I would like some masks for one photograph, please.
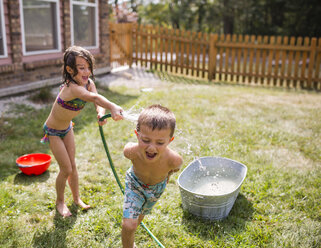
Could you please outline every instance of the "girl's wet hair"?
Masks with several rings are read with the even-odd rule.
[[[157,104],[150,106],[142,111],[138,119],[136,129],[139,133],[141,125],[145,125],[153,130],[158,129],[158,130],[167,129],[169,128],[171,130],[170,135],[170,137],[173,137],[174,131],[175,131],[176,121],[175,115],[167,108]]]
[[[78,83],[74,81],[72,77],[76,76],[78,73],[76,62],[76,58],[77,56],[83,58],[88,62],[91,73],[92,78],[94,79],[94,75],[93,71],[94,65],[94,60],[95,62],[93,55],[87,50],[79,46],[71,46],[65,51],[64,55],[63,76],[63,82],[67,84],[67,85],[71,82]],[[74,75],[71,75],[71,74],[67,72],[67,66],[69,66],[74,71]]]

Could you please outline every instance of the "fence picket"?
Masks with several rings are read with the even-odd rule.
[[[169,41],[170,45],[170,72],[173,72],[174,62],[173,58],[174,50],[174,39],[172,39]],[[173,29],[171,30],[170,30],[169,34],[174,37],[175,33],[175,30]]]
[[[244,39],[244,42],[246,46],[243,50],[243,54],[242,69],[242,82],[244,83],[246,82],[248,62],[248,47],[249,37],[247,34]]]
[[[319,90],[317,89],[321,90],[321,78],[320,74],[321,58],[321,38],[319,38],[318,41],[318,45],[315,50],[316,50],[317,56],[316,61],[314,67],[315,65],[315,70],[313,78],[311,80],[315,83],[310,86],[314,88],[312,89]],[[312,69],[310,70],[313,70],[313,65],[311,64]],[[312,82],[310,83],[312,84]]]
[[[137,56],[138,60],[139,62],[140,60],[140,65],[143,66],[144,66],[143,57],[143,46],[144,42],[143,40],[142,29],[143,29],[142,25],[139,25],[137,36],[140,38],[138,38],[139,46],[139,56]]]
[[[190,31],[187,31],[185,34],[185,54],[186,56],[184,60],[185,68],[186,68],[185,71],[185,75],[189,75],[189,71],[190,67],[189,69],[190,53]]]
[[[146,26],[144,27],[145,31],[145,42],[144,46],[145,52],[145,65],[146,67],[150,66],[149,61],[148,55],[149,53],[148,48],[149,40],[148,27]]]
[[[164,71],[167,72],[168,68],[168,29],[163,29],[164,41],[164,46],[165,60]]]
[[[184,30],[180,30],[180,35],[181,39],[179,41],[180,48],[179,53],[179,60],[180,58],[179,62],[180,74],[184,74],[184,54],[185,54],[184,50],[185,46],[184,39],[185,32]]]
[[[237,50],[237,62],[236,69],[237,67],[236,71],[237,69],[236,76],[236,81],[239,81],[241,69],[242,52],[242,48],[240,46]],[[239,35],[238,40],[239,43],[243,43],[243,36],[241,35]]]
[[[202,78],[203,78],[207,77],[205,75],[207,71],[208,73],[207,62],[206,63],[207,59],[207,57],[206,59],[208,52],[208,34],[204,34],[203,36],[204,38],[202,39],[204,39],[202,43],[203,45],[203,53],[202,70]]]
[[[201,34],[200,31],[197,35],[197,50],[196,48],[197,52],[197,54],[196,58],[197,56],[196,69],[197,73],[196,76],[199,77],[200,71],[200,59],[201,47],[201,43],[199,42],[201,39]]]
[[[197,40],[196,39],[196,34],[197,36],[196,32],[192,32],[191,37],[191,63],[190,61],[191,65],[191,75],[194,76],[195,76],[195,50],[196,52],[195,44]]]
[[[257,85],[258,84],[260,72],[260,66],[261,54],[261,50],[258,48],[256,48],[255,53],[256,58],[255,59],[255,72],[254,81]],[[257,45],[260,45],[262,42],[262,36],[258,36],[256,42]]]
[[[178,29],[176,29],[175,47],[175,72],[178,73],[179,65],[178,67],[179,63],[178,65],[179,61],[179,52],[180,46],[178,38],[179,37],[179,33],[180,33]]]
[[[224,63],[225,61],[224,70],[224,81],[228,81],[229,69],[229,57],[231,56],[229,56],[231,48],[226,48],[225,51],[225,59]],[[230,43],[231,41],[231,36],[232,35],[228,34],[227,33],[225,41],[226,43]]]
[[[301,56],[301,52],[299,51],[295,51],[295,58],[294,75],[294,87],[297,88],[299,79],[298,74],[299,76],[299,64]],[[302,46],[302,41],[303,41],[302,37],[298,37],[297,42],[297,46]]]
[[[249,57],[249,61],[248,76],[248,82],[251,83],[252,83],[253,69],[253,61],[254,53],[255,49],[250,49]],[[255,37],[253,34],[250,39],[250,48],[254,43],[255,45]]]
[[[287,88],[288,86],[289,88],[292,81],[292,86],[294,86],[294,82],[293,69],[293,62],[295,54],[296,53],[292,50],[290,50],[289,52],[288,63],[287,78]],[[291,37],[290,42],[290,46],[294,46],[295,44],[295,37]]]
[[[148,26],[144,25],[143,30],[143,39],[144,37],[143,41],[144,45],[143,43],[144,63],[145,63],[144,66],[147,67],[148,67],[148,56],[147,58],[148,54],[147,48],[148,46],[148,38],[149,40],[148,35],[147,27]]]
[[[280,51],[281,63],[281,68],[279,76],[280,82],[280,86],[284,86],[285,78],[285,69],[287,61],[286,62],[287,55],[287,51],[283,50]],[[283,44],[281,41],[281,45],[288,45],[288,38],[286,35],[283,39]]]
[[[236,51],[235,47],[232,47],[232,52],[231,50],[232,55],[231,60],[232,61],[231,64],[231,75],[230,79],[232,83],[233,82],[235,77],[234,76],[235,61]],[[237,36],[238,35],[234,34],[232,36],[232,44],[236,44],[237,40]]]
[[[301,74],[300,78],[301,78],[300,82],[300,86],[301,88],[305,88],[306,87],[304,83],[306,82],[306,67],[307,63],[308,53],[307,51],[303,51],[302,58],[301,70]],[[309,37],[305,37],[304,40],[304,46],[309,46],[310,41]]]
[[[223,78],[223,60],[224,54],[225,56],[224,50],[222,46],[220,46],[219,51],[219,80],[222,80]],[[224,34],[221,34],[219,38],[220,38],[220,43],[223,43],[224,42],[224,38],[225,38]]]
[[[266,53],[267,53],[266,49],[263,49],[262,52],[261,70],[261,75],[260,80],[261,84],[265,84],[264,83],[266,76],[265,72],[266,68],[266,55],[267,57]],[[264,36],[263,39],[263,45],[267,44],[268,42],[268,36]]]
[[[274,54],[275,50],[273,49],[269,49],[271,50],[267,50],[268,56],[268,63],[267,80],[267,85],[270,85],[270,82],[272,78],[272,63],[274,56]],[[275,42],[275,38],[276,37],[272,36],[270,38],[270,44],[274,44]]]
[[[276,40],[276,48],[277,48],[275,52],[274,64],[273,81],[273,86],[277,86],[279,75],[278,77],[279,71],[279,66],[280,58],[280,54],[282,50],[280,49],[279,49],[281,45],[282,41],[282,37],[280,36],[278,36]]]
[[[208,74],[208,78],[210,81],[214,79],[216,63],[216,59],[215,44],[217,39],[217,35],[212,34],[210,35],[209,52],[209,65]]]
[[[159,33],[160,37],[160,60],[159,62],[160,66],[160,70],[163,71],[163,66],[164,68],[166,63],[163,62],[164,48],[164,42],[165,44],[164,37],[164,28],[162,27],[160,27],[160,35]]]

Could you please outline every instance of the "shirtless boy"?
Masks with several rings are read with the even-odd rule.
[[[134,237],[136,229],[143,219],[145,215],[150,213],[153,207],[164,191],[169,180],[171,174],[178,171],[182,164],[182,157],[167,146],[174,140],[173,134],[175,129],[176,121],[174,114],[167,108],[160,105],[153,105],[143,110],[140,114],[135,132],[139,143],[127,143],[124,149],[124,156],[132,161],[132,166],[126,173],[126,184],[123,211],[122,234],[122,243],[124,248],[134,248]]]

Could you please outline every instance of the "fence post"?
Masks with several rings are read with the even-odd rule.
[[[218,39],[218,34],[212,34],[210,35],[209,48],[209,65],[208,76],[208,80],[211,81],[214,77],[215,79],[216,67],[216,58],[217,54],[216,43]]]
[[[310,89],[312,88],[312,75],[313,73],[315,60],[316,48],[317,39],[316,38],[312,38],[311,42],[310,55],[309,60],[308,75],[307,88]]]
[[[133,59],[133,37],[134,33],[133,30],[134,26],[133,28],[133,23],[128,23],[127,29],[126,30],[126,34],[128,37],[127,41],[128,41],[127,45],[128,49],[128,59],[130,69],[132,67]]]

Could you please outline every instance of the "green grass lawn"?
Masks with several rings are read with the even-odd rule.
[[[101,89],[98,91],[127,110],[133,106],[137,111],[151,104],[160,103],[170,108],[177,116],[177,128],[174,141],[169,145],[181,154],[184,160],[183,169],[196,158],[204,156],[217,156],[230,158],[248,166],[248,172],[237,199],[228,217],[221,221],[209,221],[200,219],[183,210],[177,180],[179,172],[172,177],[165,192],[150,215],[143,221],[165,247],[300,247],[320,247],[321,239],[321,102],[321,95],[313,92],[240,86],[225,84],[211,84],[172,76],[174,82],[150,92],[142,92],[136,89],[123,88]],[[39,141],[42,136],[42,126],[50,110],[50,105],[40,110],[23,105],[13,105],[11,111],[16,118],[0,117],[0,247],[121,247],[121,226],[123,197],[113,176],[100,137],[93,104],[87,106],[75,121],[76,147],[76,160],[79,171],[81,196],[85,202],[90,204],[94,207],[85,213],[73,205],[70,189],[66,188],[66,201],[73,214],[71,218],[62,219],[55,210],[55,179],[58,172],[58,166],[54,158],[48,171],[40,176],[27,176],[21,173],[15,164],[15,159],[23,154],[41,152],[52,154],[47,145],[41,145]],[[125,171],[132,165],[123,157],[122,150],[127,142],[136,140],[134,133],[135,124],[128,121],[115,122],[110,119],[104,130],[109,149],[121,181],[124,182]],[[138,247],[157,247],[157,245],[142,227],[137,230],[136,243]]]

